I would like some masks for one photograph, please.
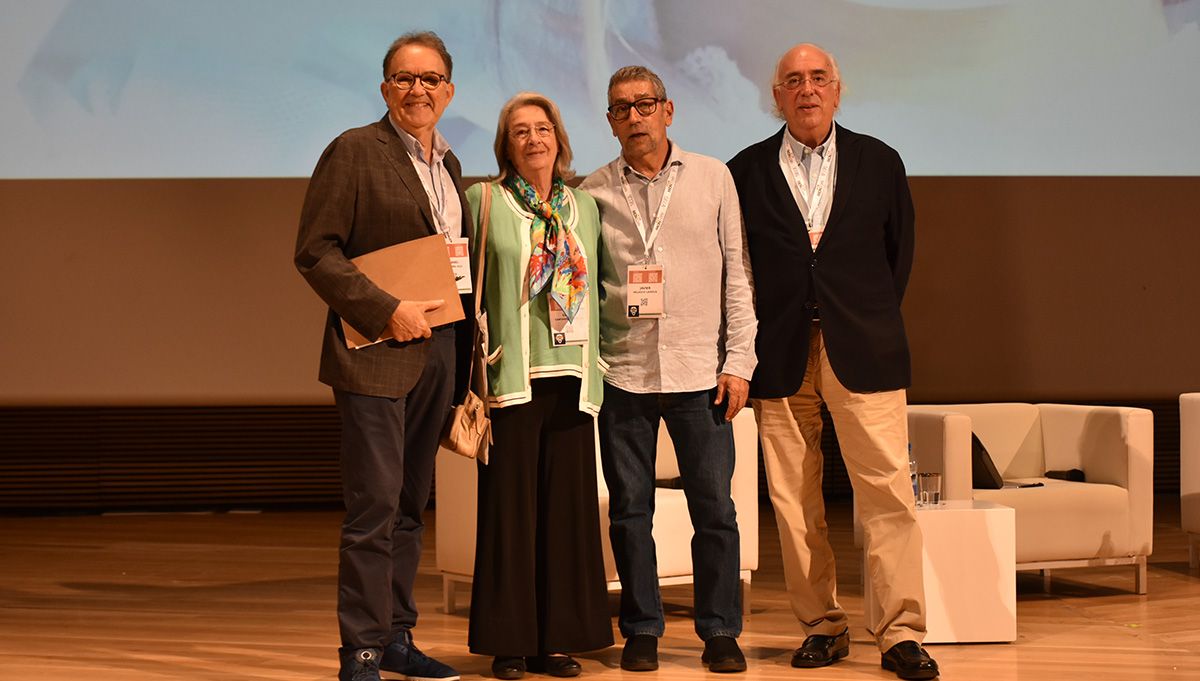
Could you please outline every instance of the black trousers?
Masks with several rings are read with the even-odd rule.
[[[613,644],[600,539],[593,418],[579,411],[579,380],[574,378],[533,379],[531,403],[492,410],[493,443],[488,466],[479,465],[477,536],[468,643],[473,654],[516,656],[595,650]]]
[[[420,558],[423,527],[422,514],[427,503],[440,434],[452,399],[455,364],[453,330],[436,330],[426,367],[409,394],[395,399],[333,390],[342,423],[340,461],[346,514],[342,526],[338,578],[338,618],[342,646],[347,649],[383,648],[401,631],[413,628],[418,616],[412,591]]]

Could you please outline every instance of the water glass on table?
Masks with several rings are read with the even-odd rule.
[[[940,473],[923,472],[918,474],[918,506],[923,507],[934,507],[938,506],[942,503],[941,496],[941,490],[942,477]]]

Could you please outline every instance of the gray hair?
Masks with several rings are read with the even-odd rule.
[[[785,55],[794,49],[802,46],[812,48],[824,55],[830,63],[830,69],[833,79],[838,81],[840,87],[844,85],[840,76],[840,70],[836,59],[828,50],[814,43],[801,43],[794,46],[785,52]],[[770,82],[770,89],[772,92],[778,83],[779,73],[779,65],[782,61],[782,55],[772,74]],[[787,121],[775,100],[774,97],[771,97],[772,114],[778,119]],[[841,90],[844,92],[844,86]]]
[[[513,112],[518,108],[529,105],[536,106],[542,109],[553,126],[558,149],[554,165],[554,176],[567,180],[575,175],[571,167],[573,155],[568,136],[558,108],[554,102],[547,97],[535,92],[520,92],[512,97],[501,109],[497,126],[494,144],[494,151],[499,170],[497,182],[516,172],[508,151],[508,141],[509,135],[508,120]]]
[[[382,67],[384,80],[393,74],[388,73],[390,62],[396,52],[407,45],[419,45],[436,51],[444,62],[446,69],[446,80],[450,81],[452,74],[452,59],[442,39],[433,31],[419,31],[406,33],[397,38],[390,46],[383,60]]]
[[[611,93],[614,87],[622,83],[634,81],[646,81],[651,84],[655,97],[661,100],[667,99],[666,89],[661,78],[647,67],[639,65],[633,65],[620,68],[610,77],[608,88],[609,104],[611,104]]]

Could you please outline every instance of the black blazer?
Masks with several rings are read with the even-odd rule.
[[[402,343],[388,341],[352,351],[346,347],[340,320],[344,319],[367,338],[381,336],[398,301],[362,275],[349,259],[375,250],[437,233],[428,196],[401,140],[385,115],[379,122],[345,132],[327,146],[312,175],[302,209],[294,261],[300,273],[329,306],[324,332],[319,379],[334,388],[361,394],[395,398],[407,394],[422,373],[430,345],[424,340]],[[470,212],[461,188],[461,166],[451,152],[443,158],[462,204],[463,236],[471,236]],[[470,319],[456,328],[459,374],[456,378],[456,395],[465,387],[464,353],[470,350]],[[464,310],[472,310],[470,297],[463,297]]]
[[[837,126],[837,175],[830,218],[817,249],[811,250],[804,220],[794,200],[778,159],[784,130],[743,150],[728,163],[739,193],[755,285],[756,307],[759,324],[756,348],[759,362],[750,387],[751,398],[780,398],[798,392],[806,371],[813,304],[819,308],[823,336],[832,370],[844,386],[859,393],[907,388],[911,382],[910,358],[900,307],[911,268],[914,245],[914,212],[903,162],[895,150],[878,140]]]

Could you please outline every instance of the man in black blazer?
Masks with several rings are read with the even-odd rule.
[[[787,126],[773,136],[742,151],[729,164],[742,204],[752,269],[755,275],[759,362],[749,392],[759,425],[770,492],[779,526],[789,598],[807,637],[791,659],[794,667],[821,667],[849,655],[848,620],[835,595],[834,555],[828,541],[822,492],[821,403],[831,412],[866,534],[868,587],[873,589],[882,614],[868,624],[882,652],[881,665],[907,679],[935,679],[939,668],[920,645],[925,633],[921,538],[908,471],[905,388],[910,384],[910,360],[900,308],[913,257],[914,214],[903,163],[897,153],[882,142],[833,124],[842,88],[835,60],[818,46],[803,43],[789,50],[779,61],[773,86],[774,101]]]
[[[386,53],[381,91],[389,113],[376,123],[344,132],[327,147],[313,172],[302,211],[295,255],[296,267],[329,307],[320,364],[319,380],[331,386],[342,421],[341,465],[346,515],[342,526],[338,581],[338,616],[341,639],[339,681],[379,681],[381,668],[414,679],[459,679],[455,670],[423,654],[412,642],[411,630],[418,616],[412,592],[421,551],[422,516],[428,497],[439,437],[456,387],[456,372],[470,331],[452,327],[431,328],[423,315],[448,301],[401,301],[380,289],[358,270],[350,259],[388,246],[440,233],[448,239],[469,237],[468,208],[461,190],[461,167],[435,126],[453,96],[452,61],[440,37],[427,32],[401,35]],[[392,340],[348,350],[340,321],[344,320],[369,340],[391,335]]]

